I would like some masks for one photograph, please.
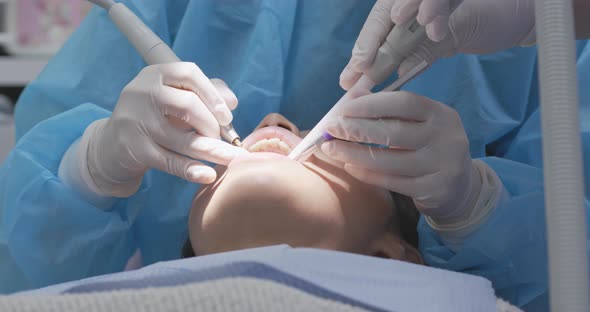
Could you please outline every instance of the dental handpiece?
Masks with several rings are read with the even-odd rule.
[[[376,83],[386,80],[389,74],[399,68],[399,65],[417,49],[419,45],[428,40],[425,27],[420,25],[417,21],[417,11],[411,20],[403,24],[395,26],[388,35],[385,41],[378,50],[373,64],[367,73],[362,75],[355,85],[344,95],[297,146],[292,151],[288,156],[292,160],[303,161],[314,152],[326,141],[325,137],[324,122],[338,112],[339,103],[352,99],[354,94],[358,94],[358,90],[372,90]],[[384,89],[384,91],[395,91],[427,69],[429,65],[428,61],[424,61],[405,74],[398,79],[391,85]]]
[[[140,54],[147,64],[151,65],[177,62],[181,61],[168,45],[166,44],[152,31],[130,10],[122,3],[116,3],[111,0],[88,0],[91,2],[98,5],[107,10],[110,17],[114,23]],[[220,127],[221,131],[221,136],[228,142],[235,146],[242,147],[240,137],[231,124]]]
[[[353,95],[362,90],[369,90],[373,88],[375,84],[372,80],[365,75],[363,75],[359,80],[328,112],[318,123],[288,155],[290,159],[298,161],[303,161],[320,147],[322,143],[334,139],[324,129],[324,124],[328,119],[337,114],[341,103],[349,100],[353,98]]]
[[[322,125],[324,120],[335,114],[330,110],[326,115],[295,148],[288,156],[290,158],[297,161],[302,161],[315,152],[323,143],[335,139],[328,132],[324,131]],[[390,85],[382,90],[384,91],[397,91],[404,85],[427,69],[429,66],[428,62],[424,61],[418,65],[395,81]],[[355,90],[362,88],[367,88],[373,84],[364,74],[357,84],[346,93],[343,97],[333,108],[333,109],[337,107],[341,101],[349,100],[352,96],[348,92],[356,92]]]

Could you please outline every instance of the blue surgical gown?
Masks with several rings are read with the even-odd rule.
[[[177,258],[187,234],[187,214],[197,186],[156,170],[148,171],[139,192],[129,198],[113,200],[107,206],[95,207],[58,180],[57,171],[63,154],[92,121],[109,116],[123,87],[136,76],[145,64],[101,10],[95,9],[35,82],[29,85],[18,102],[16,111],[17,145],[0,170],[0,292],[10,292],[122,270],[130,256],[139,248],[146,264]],[[181,59],[197,63],[209,77],[224,79],[240,99],[240,105],[235,112],[234,125],[240,134],[248,134],[267,113],[283,113],[302,129],[310,129],[343,93],[338,84],[339,73],[348,61],[355,40],[374,2],[362,0],[310,0],[288,1],[264,0],[175,0],[123,1],[175,50]],[[521,306],[546,308],[547,292],[546,256],[536,55],[535,48],[510,50],[489,56],[459,56],[441,61],[407,86],[408,90],[431,97],[455,108],[460,114],[469,138],[472,157],[483,159],[497,172],[507,190],[508,198],[497,207],[490,219],[455,252],[444,245],[439,236],[422,221],[419,226],[420,248],[428,265],[485,276],[493,282],[499,296]],[[586,158],[590,147],[588,116],[590,90],[581,87],[583,144]],[[590,51],[585,42],[579,42],[578,68],[589,68]],[[590,83],[590,72],[580,70],[581,85]]]

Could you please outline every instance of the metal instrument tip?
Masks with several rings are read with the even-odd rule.
[[[237,138],[232,141],[232,145],[234,145],[234,146],[242,148],[242,146],[243,148],[242,143],[239,138]]]

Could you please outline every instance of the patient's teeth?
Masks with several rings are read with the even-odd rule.
[[[281,154],[286,155],[290,153],[291,149],[288,144],[282,141],[278,138],[273,138],[269,139],[263,139],[257,142],[251,146],[248,150],[251,152],[272,152]]]
[[[279,147],[282,153],[287,154],[289,154],[291,151],[291,147],[290,149],[289,145],[284,142],[280,141],[282,142],[279,142]]]
[[[267,138],[259,141],[250,147],[249,150],[251,152],[259,152],[263,150],[268,142]]]
[[[268,139],[269,143],[272,143],[273,145],[277,145],[282,141],[278,138],[270,138],[272,139]]]

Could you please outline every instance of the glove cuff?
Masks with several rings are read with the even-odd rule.
[[[101,192],[90,177],[87,164],[87,152],[88,139],[77,139],[68,149],[61,160],[58,172],[58,177],[63,183],[71,188],[77,193],[81,195],[84,199],[95,206],[105,210],[109,209],[114,201],[114,198],[108,196]]]
[[[494,210],[498,205],[501,199],[506,192],[501,181],[494,171],[486,164],[480,160],[472,160],[472,170],[477,172],[477,176],[481,181],[481,188],[479,192],[472,192],[476,193],[467,197],[471,200],[466,201],[467,206],[459,217],[451,218],[439,218],[425,217],[428,224],[441,235],[445,244],[453,249],[458,249],[463,241],[486,221]]]
[[[109,196],[121,198],[125,198],[130,196],[137,192],[141,185],[143,175],[136,177],[130,177],[124,181],[118,180],[109,176],[107,168],[103,164],[104,161],[112,160],[113,157],[108,157],[109,150],[116,148],[105,144],[101,144],[101,138],[104,133],[104,129],[109,120],[108,118],[96,121],[87,127],[82,139],[82,143],[86,142],[85,146],[81,144],[80,149],[86,148],[86,167],[92,186],[96,189],[98,194],[105,196]]]
[[[521,47],[530,47],[536,44],[537,40],[535,10],[534,0],[528,0],[524,1],[520,0],[517,6],[520,10],[518,16],[523,16],[523,20],[528,20],[530,25],[523,25],[529,27],[527,32],[523,32],[523,36],[520,40],[518,44]]]
[[[525,37],[520,41],[519,46],[522,47],[529,47],[533,46],[537,43],[536,39],[536,29],[535,25],[533,25]]]

